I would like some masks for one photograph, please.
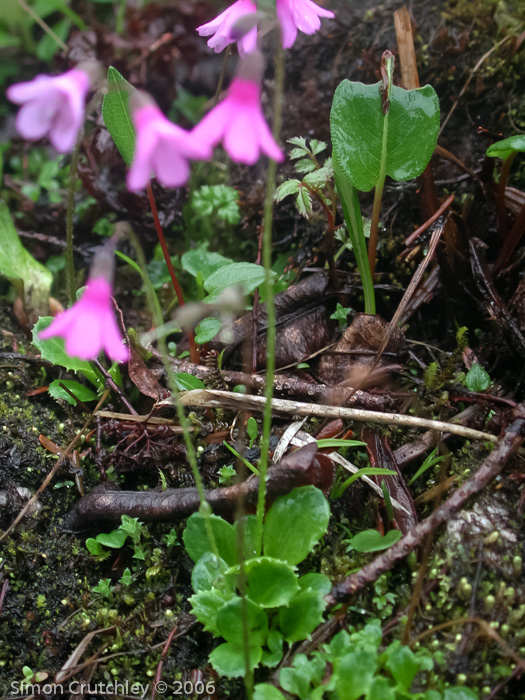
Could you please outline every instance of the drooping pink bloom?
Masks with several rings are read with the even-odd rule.
[[[276,0],[276,7],[277,15],[281,25],[282,40],[283,48],[287,49],[292,47],[296,39],[298,30],[311,35],[320,29],[321,24],[320,17],[335,18],[334,12],[322,8],[310,0]]]
[[[248,165],[252,165],[258,160],[261,151],[274,160],[280,162],[284,159],[284,155],[275,141],[263,115],[260,100],[261,88],[258,82],[250,80],[238,75],[232,82],[226,97],[208,113],[194,129],[192,133],[198,140],[213,147],[222,141],[225,149],[233,160]]]
[[[6,94],[9,100],[22,106],[17,115],[16,126],[22,137],[31,141],[39,140],[48,134],[52,144],[57,151],[65,153],[73,149],[80,129],[84,121],[85,101],[90,88],[90,76],[87,72],[77,67],[59,76],[38,75],[34,80],[12,85],[7,89]]]
[[[43,340],[58,336],[64,338],[66,352],[70,355],[85,360],[96,359],[103,348],[110,359],[119,362],[126,362],[129,358],[129,350],[122,342],[122,337],[117,324],[112,301],[112,292],[111,283],[102,276],[89,278],[83,296],[73,306],[62,313],[54,319],[50,326],[40,333],[39,337]]]
[[[147,185],[153,173],[164,187],[181,187],[187,182],[190,171],[188,159],[204,160],[211,158],[211,148],[195,139],[192,134],[169,121],[147,95],[141,94],[138,99],[143,102],[132,110],[136,136],[135,154],[127,178],[127,186],[130,191],[138,191]]]
[[[214,49],[216,53],[220,52],[228,45],[238,40],[239,53],[241,57],[256,50],[257,46],[257,28],[256,26],[249,30],[242,38],[238,39],[234,28],[237,23],[248,15],[254,14],[258,11],[255,3],[250,0],[238,0],[213,20],[198,27],[197,30],[200,36],[211,36],[207,43],[208,47]]]

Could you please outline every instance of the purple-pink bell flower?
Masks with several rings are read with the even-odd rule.
[[[284,155],[275,141],[263,115],[260,98],[261,90],[259,78],[254,76],[260,72],[260,58],[258,54],[251,54],[241,64],[241,69],[230,85],[227,96],[207,114],[193,130],[192,135],[199,141],[213,147],[222,141],[224,148],[234,161],[248,165],[256,164],[261,151],[277,162],[282,162]]]
[[[88,72],[77,67],[61,75],[56,76],[40,75],[31,81],[15,84],[7,89],[6,94],[9,100],[21,106],[16,119],[17,130],[24,139],[32,141],[38,140],[48,135],[51,143],[58,152],[65,153],[72,150],[84,120],[85,105],[86,97],[90,89],[91,80]]]
[[[169,121],[145,93],[133,95],[132,115],[136,133],[136,140],[134,156],[127,178],[127,186],[130,191],[139,191],[149,183],[150,178],[153,174],[164,187],[181,187],[187,182],[190,172],[189,159],[205,160],[210,158],[212,152],[210,147],[194,138],[191,133]]]
[[[311,35],[320,29],[321,23],[320,17],[335,18],[334,13],[319,6],[310,0],[276,0],[276,7],[277,15],[281,25],[282,40],[283,48],[287,49],[292,47],[296,39],[298,30],[306,34]]]
[[[123,339],[116,320],[112,295],[112,282],[114,261],[112,243],[103,248],[95,257],[85,289],[80,299],[71,307],[55,318],[49,327],[40,332],[39,336],[43,341],[55,337],[62,337],[65,341],[65,349],[68,355],[85,360],[96,359],[102,349],[112,361],[125,362],[129,359],[129,350],[123,343]]]
[[[236,35],[235,26],[238,22],[243,20],[247,15],[251,15],[257,13],[257,8],[255,4],[252,0],[236,0],[232,5],[210,22],[196,28],[200,36],[211,36],[207,43],[208,47],[213,49],[216,53],[220,52],[227,46],[238,40],[239,53],[243,58],[246,54],[253,53],[257,48],[257,26],[251,28],[241,39]]]

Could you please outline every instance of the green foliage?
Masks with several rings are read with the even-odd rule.
[[[130,167],[134,154],[136,137],[130,110],[130,97],[134,88],[115,68],[109,66],[107,75],[108,91],[103,100],[102,111],[104,122],[127,166]]]
[[[337,320],[340,329],[344,328],[347,324],[347,320],[348,314],[352,312],[352,308],[348,307],[344,307],[339,303],[337,303],[336,311],[330,315],[330,319]]]
[[[469,391],[478,392],[484,392],[489,388],[492,382],[489,375],[483,367],[474,361],[471,368],[465,378],[465,384]]]
[[[405,181],[419,176],[425,168],[435,148],[439,129],[439,101],[433,88],[429,85],[413,90],[405,90],[395,86],[391,87],[389,117],[386,124],[387,131],[384,138],[385,121],[380,90],[381,83],[370,85],[343,80],[335,92],[331,115],[331,135],[335,157],[353,186],[362,191],[369,191],[379,183],[381,171],[381,162],[385,159],[386,174],[398,181]]]
[[[186,373],[178,372],[173,374],[179,391],[189,391],[197,389],[205,389],[205,385],[203,381],[197,377],[193,375]]]
[[[267,666],[276,666],[283,657],[283,640],[291,643],[307,638],[322,620],[325,604],[324,597],[331,588],[330,582],[325,575],[313,573],[299,578],[294,567],[306,557],[327,529],[329,514],[328,504],[321,491],[312,486],[295,488],[290,494],[278,498],[269,509],[263,531],[264,556],[256,556],[257,520],[255,516],[247,516],[242,521],[243,526],[246,621],[249,643],[248,655],[251,670],[261,663]],[[183,539],[187,552],[195,563],[191,584],[196,594],[191,597],[192,611],[207,631],[225,640],[210,654],[210,662],[220,674],[232,677],[246,674],[243,623],[243,600],[238,591],[240,571],[238,545],[238,523],[233,526],[217,516],[210,516],[209,523],[212,529],[217,551],[213,554],[208,537],[205,517],[194,513],[188,520]],[[272,697],[272,691],[261,689],[262,697]]]
[[[97,399],[97,394],[89,388],[78,382],[73,380],[62,379],[60,380],[55,380],[49,384],[48,391],[49,395],[56,399],[64,400],[72,405],[76,405],[80,402],[89,402]],[[63,386],[67,387],[78,400],[77,402],[63,387]]]
[[[327,206],[331,205],[328,193],[324,191],[330,187],[333,179],[332,158],[326,158],[324,165],[320,164],[316,156],[327,148],[327,143],[312,139],[308,147],[306,138],[290,138],[287,142],[297,147],[290,152],[290,159],[295,160],[294,167],[297,172],[306,175],[300,180],[295,178],[286,181],[277,188],[274,197],[275,201],[279,202],[288,196],[296,195],[296,206],[298,211],[304,218],[309,219],[313,215],[312,204],[312,192]]]
[[[158,557],[160,551],[151,552],[149,545],[146,541],[149,533],[143,524],[136,518],[132,518],[126,515],[121,515],[121,523],[118,528],[109,533],[99,533],[96,538],[87,538],[85,544],[89,552],[101,560],[105,559],[109,556],[109,552],[103,548],[114,549],[121,549],[130,538],[134,553],[133,558],[140,561],[144,561],[152,566],[146,572],[146,577],[157,574],[156,568],[158,564]]]
[[[229,186],[218,184],[220,185],[205,185],[196,190],[193,194],[191,199],[190,206],[195,220],[207,217],[209,225],[213,226],[216,221],[223,221],[231,224],[235,224],[239,223],[241,216],[238,204],[238,191]]]
[[[233,465],[228,465],[220,468],[219,473],[219,483],[222,485],[230,485],[236,476],[236,471]]]
[[[246,431],[250,440],[249,448],[251,448],[258,435],[258,429],[257,422],[253,416],[249,416],[246,426]]]
[[[339,632],[332,640],[310,656],[299,654],[295,655],[292,666],[281,669],[279,676],[279,684],[291,697],[308,700],[383,700],[479,700],[473,691],[460,687],[441,688],[424,692],[412,692],[411,688],[417,676],[434,670],[436,662],[428,650],[415,652],[395,641],[382,650],[382,628],[379,620],[373,620],[358,632],[353,628]],[[284,695],[270,684],[260,684],[255,687],[254,698],[258,700],[284,700]]]
[[[195,329],[195,334],[194,339],[197,344],[205,344],[212,340],[220,331],[222,327],[222,323],[219,319],[211,317],[207,317],[200,322]]]
[[[381,551],[387,549],[400,539],[402,535],[401,531],[394,529],[389,531],[383,537],[376,529],[369,529],[359,533],[349,540],[349,544],[352,549],[361,552],[372,552]]]
[[[35,260],[22,244],[12,221],[8,207],[0,201],[0,274],[8,279],[14,287],[17,294],[23,301],[25,310],[30,314],[39,315],[48,311],[49,293],[52,281],[52,275],[42,264]]]
[[[243,263],[233,263],[222,266],[209,276],[204,283],[204,288],[209,294],[205,301],[211,301],[216,299],[222,291],[229,287],[236,286],[242,287],[243,293],[247,295],[251,293],[264,282],[265,272],[262,266],[252,263],[241,262]],[[271,276],[275,278],[275,273],[271,271]]]
[[[493,144],[487,149],[486,154],[487,156],[500,158],[505,160],[514,153],[521,152],[525,152],[525,134],[516,134]]]

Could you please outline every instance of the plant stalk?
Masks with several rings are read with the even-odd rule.
[[[74,262],[73,239],[73,224],[75,205],[75,190],[77,182],[78,166],[79,156],[83,130],[81,130],[78,137],[72,153],[69,177],[68,194],[66,216],[66,266],[67,288],[69,301],[72,306],[76,301],[76,283]]]
[[[273,388],[275,368],[276,315],[275,310],[273,280],[271,273],[272,257],[272,232],[273,204],[276,182],[276,175],[277,163],[270,159],[268,169],[266,193],[264,207],[262,258],[265,271],[264,285],[266,298],[267,320],[266,369],[265,397],[266,401],[263,417],[263,425],[261,442],[260,479],[257,509],[257,555],[262,552],[262,538],[266,496],[266,478],[268,465],[272,409],[271,401],[273,396]],[[273,130],[274,139],[278,142],[281,130],[284,80],[284,57],[280,42],[277,42],[277,47],[275,59],[275,88],[273,110],[274,117]]]

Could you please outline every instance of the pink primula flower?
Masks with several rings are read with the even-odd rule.
[[[148,96],[142,94],[137,98],[143,102],[132,112],[136,133],[136,143],[134,157],[127,178],[127,186],[130,191],[138,191],[145,187],[153,173],[164,187],[181,187],[187,182],[190,171],[188,159],[204,160],[211,158],[211,149],[208,145],[200,143],[187,131],[169,121],[155,104],[151,102]]]
[[[225,149],[233,160],[248,165],[253,165],[258,159],[261,151],[274,160],[280,162],[284,159],[284,155],[275,141],[263,115],[260,100],[261,89],[259,83],[242,77],[237,76],[232,82],[225,99],[212,109],[193,130],[192,134],[199,140],[213,147],[222,141]]]
[[[240,39],[236,36],[235,27],[237,23],[248,15],[254,14],[258,11],[255,3],[250,0],[238,0],[213,20],[206,24],[201,25],[197,30],[200,36],[207,36],[214,35],[207,42],[208,47],[214,49],[216,53],[220,52],[227,46],[238,40],[239,53],[242,57],[247,54],[255,51],[257,47],[257,28],[256,26],[251,29]]]
[[[116,321],[112,300],[112,292],[111,283],[103,277],[93,277],[88,280],[83,296],[73,306],[56,317],[48,328],[39,333],[39,337],[43,340],[58,336],[65,339],[65,349],[68,354],[84,360],[96,359],[103,348],[109,358],[118,362],[126,362],[129,358],[129,350],[122,342],[122,337]]]
[[[85,100],[90,88],[90,78],[87,72],[77,67],[59,76],[38,75],[34,80],[13,85],[7,89],[6,94],[9,100],[22,106],[17,115],[16,126],[23,138],[32,141],[39,140],[48,134],[52,145],[58,152],[65,153],[72,150],[84,120]]]
[[[287,49],[292,47],[295,41],[298,30],[310,35],[319,30],[321,25],[320,17],[334,18],[335,16],[333,12],[320,7],[311,0],[276,0],[276,7],[277,15],[281,25],[282,40],[283,48]]]

